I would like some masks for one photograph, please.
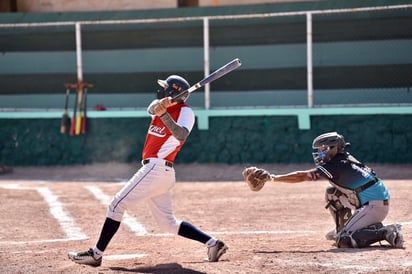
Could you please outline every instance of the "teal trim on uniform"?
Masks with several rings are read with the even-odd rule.
[[[209,130],[209,117],[224,117],[277,116],[296,116],[298,120],[298,128],[302,130],[306,130],[311,128],[310,120],[310,116],[334,115],[355,115],[412,114],[412,106],[398,107],[351,107],[329,108],[286,108],[282,109],[276,108],[250,108],[216,109],[194,109],[195,114],[198,122],[198,129],[203,130]],[[37,111],[15,111],[11,112],[0,112],[0,119],[34,119],[61,118],[63,112],[59,111],[49,111],[45,112]],[[88,111],[86,115],[90,118],[136,118],[149,117],[145,108],[144,110],[98,111]]]

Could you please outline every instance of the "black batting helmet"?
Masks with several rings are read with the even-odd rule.
[[[174,97],[182,93],[186,90],[189,89],[190,86],[187,80],[186,81],[183,77],[176,75],[171,75],[165,80],[158,80],[158,84],[164,89],[157,92],[157,98],[160,99],[167,97]],[[186,101],[189,96],[189,93],[186,94],[179,97],[177,101],[184,102]]]

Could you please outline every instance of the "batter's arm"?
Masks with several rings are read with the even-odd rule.
[[[166,113],[161,116],[160,117],[163,122],[170,131],[175,138],[179,141],[185,141],[189,134],[190,133],[188,129],[176,123],[172,118],[169,113],[166,112]]]
[[[319,179],[321,175],[317,172],[316,168],[307,170],[299,171],[295,171],[290,173],[277,175],[272,174],[270,179],[274,182],[293,183],[298,183],[306,181],[314,181]]]
[[[160,99],[156,99],[152,101],[147,108],[147,112],[151,115],[155,115],[155,113],[154,109],[157,104],[158,104],[159,100]]]

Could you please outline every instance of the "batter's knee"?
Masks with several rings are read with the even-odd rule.
[[[158,223],[160,229],[164,232],[174,234],[178,234],[179,229],[181,222],[182,221],[175,219],[177,218],[171,218],[169,219],[159,220]]]
[[[106,217],[110,218],[116,221],[121,222],[125,211],[126,211],[126,208],[120,203],[116,202],[116,199],[113,199],[111,203],[109,205],[107,210]]]

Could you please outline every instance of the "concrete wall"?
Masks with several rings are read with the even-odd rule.
[[[171,0],[153,0],[147,1],[125,0],[118,0],[114,1],[110,0],[86,0],[88,1],[80,0],[18,0],[18,12],[57,12],[80,11],[97,11],[120,10],[152,9],[161,8],[173,8],[177,7],[177,1]]]
[[[61,12],[84,11],[103,11],[126,10],[143,10],[152,9],[175,8],[179,6],[193,6],[197,3],[199,7],[223,6],[238,5],[272,3],[291,2],[296,2],[299,0],[209,0],[189,1],[167,0],[152,0],[148,1],[138,0],[86,0],[88,1],[80,0],[17,0],[17,8],[19,12]],[[298,2],[308,2],[314,0],[301,0]],[[0,1],[1,2],[9,2],[7,1]]]

